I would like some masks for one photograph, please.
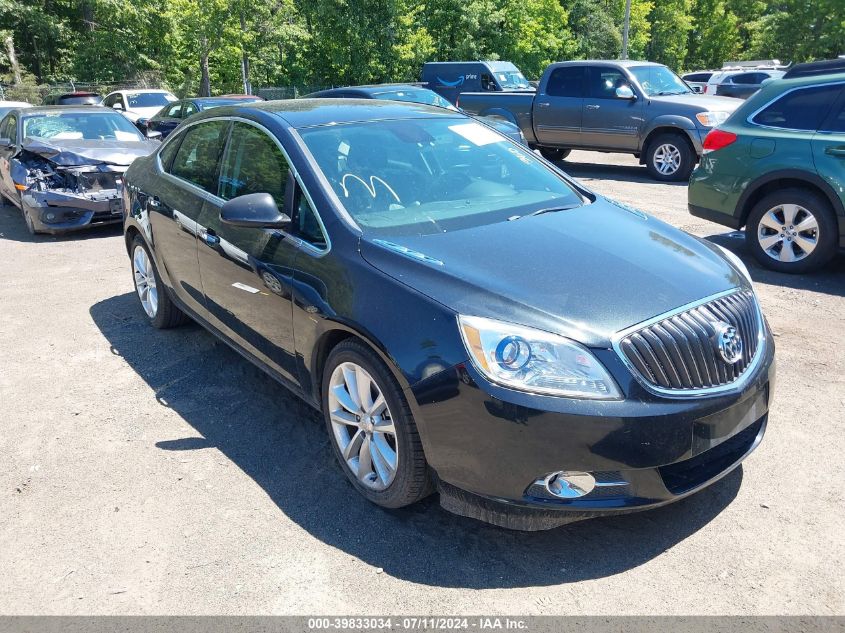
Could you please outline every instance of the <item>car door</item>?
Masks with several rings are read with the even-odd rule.
[[[206,312],[197,254],[197,238],[202,228],[198,223],[206,201],[216,199],[218,163],[228,134],[229,122],[220,118],[201,122],[189,127],[167,141],[160,154],[163,172],[150,190],[145,193],[152,238],[156,255],[171,281],[176,296],[191,309],[201,314]]]
[[[817,173],[831,186],[845,202],[845,195],[841,192],[845,191],[845,83],[840,88],[840,93],[838,97],[830,100],[833,104],[829,114],[813,138],[813,159]]]
[[[533,122],[537,139],[540,144],[552,146],[576,146],[580,145],[586,67],[582,66],[562,66],[552,70],[542,92],[535,95],[533,110]]]
[[[587,69],[587,95],[585,99],[582,120],[581,144],[586,147],[605,148],[617,150],[636,150],[638,146],[638,134],[643,122],[642,110],[645,100],[637,87],[620,69],[612,67],[595,66]],[[636,98],[621,98],[616,95],[616,89],[624,86],[630,87]]]
[[[293,264],[298,252],[296,240],[281,231],[273,229],[231,226],[220,221],[220,212],[225,201],[251,193],[270,193],[282,212],[291,213],[285,196],[291,172],[289,163],[275,138],[264,127],[238,120],[234,122],[220,169],[218,197],[209,200],[204,212],[199,237],[198,257],[206,303],[212,324],[233,342],[292,382],[298,383],[292,324],[291,281]]]
[[[0,145],[0,192],[8,199],[12,200],[17,199],[18,193],[14,186],[14,183],[11,177],[11,160],[17,151],[17,117],[12,114],[8,114],[0,123],[0,138],[7,138],[11,141],[11,145],[4,147]]]

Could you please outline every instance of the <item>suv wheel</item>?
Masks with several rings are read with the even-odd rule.
[[[681,181],[688,180],[694,166],[695,159],[693,151],[686,139],[675,133],[665,133],[657,136],[650,142],[646,156],[646,165],[650,174],[654,179],[662,181]]]
[[[553,148],[539,148],[541,155],[548,160],[552,162],[557,162],[566,159],[571,152],[571,149]]]
[[[134,284],[143,310],[151,325],[160,329],[175,327],[188,321],[187,317],[171,300],[166,287],[162,283],[154,262],[146,246],[141,238],[136,235],[131,248],[131,260]]]
[[[378,357],[365,346],[355,340],[346,340],[335,347],[327,359],[322,382],[322,403],[326,425],[336,457],[343,471],[356,490],[373,503],[388,508],[397,508],[412,504],[428,495],[433,490],[428,468],[413,416],[398,384]]]
[[[765,267],[785,273],[805,273],[819,268],[832,259],[836,252],[837,226],[835,217],[828,201],[810,191],[798,189],[785,189],[768,194],[754,206],[748,218],[745,230],[747,245],[757,260]]]

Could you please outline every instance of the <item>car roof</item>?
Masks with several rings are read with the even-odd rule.
[[[161,89],[123,89],[119,90],[116,90],[109,94],[114,94],[118,93],[125,94],[131,94],[154,93],[158,93],[171,94],[169,90]]]
[[[122,115],[109,108],[104,107],[100,105],[50,105],[46,106],[36,106],[25,108],[20,108],[27,116],[46,113],[80,113],[103,112],[110,112],[122,117]]]
[[[381,92],[403,90],[422,90],[429,91],[429,89],[422,86],[400,83],[389,83],[385,84],[376,84],[349,86],[323,90],[312,94],[319,95],[329,95],[344,92],[355,91],[367,94],[377,94]]]
[[[268,114],[275,115],[295,128],[342,123],[405,119],[418,119],[440,117],[464,117],[457,112],[443,108],[415,103],[368,99],[303,98],[294,99],[258,102],[214,108],[194,116],[193,120],[226,116],[240,116]]]
[[[587,60],[571,60],[553,63],[551,66],[555,67],[572,65],[589,65],[612,66],[616,66],[628,68],[633,67],[648,66],[661,67],[666,65],[654,62],[630,60],[611,60],[589,59]]]
[[[838,59],[824,60],[796,64],[786,71],[787,78],[800,77],[808,77],[835,74],[840,74],[845,72],[845,58],[836,58]]]

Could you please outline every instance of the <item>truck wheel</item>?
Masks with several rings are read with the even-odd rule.
[[[571,149],[553,148],[543,148],[539,148],[541,155],[551,162],[556,162],[564,160],[571,153]]]
[[[650,142],[646,155],[646,163],[648,171],[653,178],[660,181],[683,181],[688,180],[694,166],[695,158],[693,151],[686,139],[676,133],[665,133],[657,136]]]
[[[765,267],[785,273],[805,273],[817,269],[830,261],[836,252],[837,234],[837,222],[830,204],[821,196],[810,191],[799,189],[785,189],[768,194],[756,204],[749,215],[745,230],[746,242],[753,255]]]

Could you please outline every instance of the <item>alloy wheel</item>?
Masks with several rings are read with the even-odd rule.
[[[657,147],[653,155],[652,159],[654,167],[661,175],[669,176],[677,172],[681,165],[681,152],[674,144],[664,143]]]
[[[386,489],[394,480],[398,465],[398,442],[394,421],[382,390],[370,374],[360,364],[345,362],[338,365],[331,374],[328,392],[328,404],[332,430],[345,464],[363,486],[378,491]]]
[[[149,318],[154,319],[158,310],[158,296],[155,275],[149,258],[145,249],[141,246],[136,246],[133,255],[133,271],[136,288],[142,306]]]
[[[770,209],[761,217],[757,229],[757,239],[762,250],[771,258],[777,261],[788,263],[802,260],[810,255],[815,249],[818,243],[819,233],[818,219],[806,208],[797,204],[781,204]]]

